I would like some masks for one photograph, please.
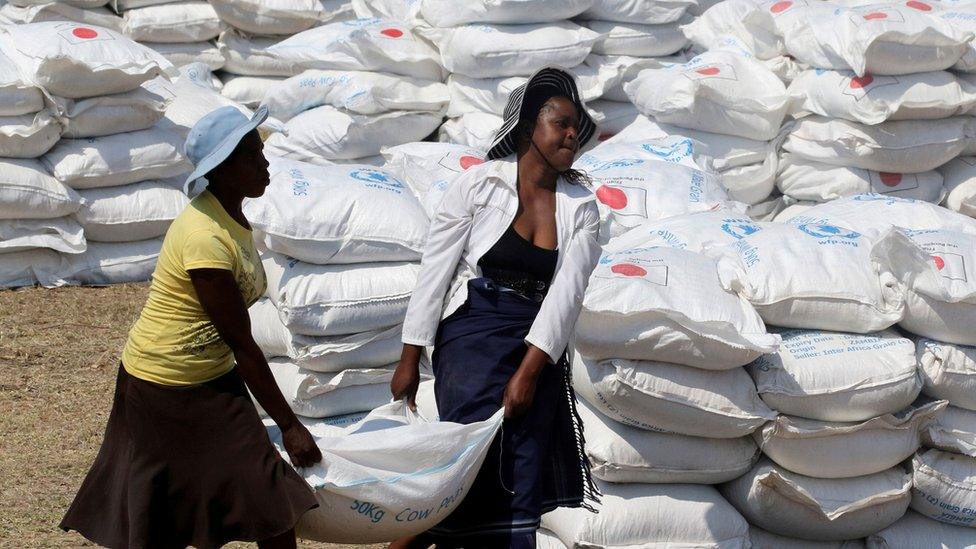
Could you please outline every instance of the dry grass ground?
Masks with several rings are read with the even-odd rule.
[[[29,289],[18,291],[0,291],[0,511],[0,547],[91,547],[80,535],[63,533],[56,527],[98,450],[111,402],[118,360],[128,328],[136,318],[147,296],[147,284],[96,288]],[[345,549],[354,547],[304,542],[302,548]]]

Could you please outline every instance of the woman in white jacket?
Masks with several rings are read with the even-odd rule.
[[[597,497],[582,449],[583,440],[565,353],[578,316],[588,279],[599,258],[597,206],[583,175],[571,168],[579,149],[591,138],[596,127],[586,111],[572,75],[561,69],[548,67],[531,76],[526,84],[513,92],[504,111],[504,123],[488,153],[486,163],[466,170],[449,187],[431,224],[417,287],[411,299],[403,328],[403,352],[391,385],[394,397],[413,403],[419,381],[419,362],[424,346],[433,346],[432,365],[435,376],[435,395],[441,420],[465,423],[485,420],[503,406],[507,418],[472,487],[457,510],[430,532],[416,539],[397,541],[391,548],[426,547],[435,542],[438,548],[533,548],[541,514],[559,506],[578,507]]]

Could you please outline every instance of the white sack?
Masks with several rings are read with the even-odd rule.
[[[587,108],[597,127],[596,133],[593,140],[588,144],[587,149],[593,148],[617,135],[633,124],[638,118],[643,117],[631,102],[623,102],[598,100],[587,103]]]
[[[387,72],[426,80],[443,81],[443,73],[436,49],[417,36],[407,27],[397,22],[374,18],[328,24],[299,33],[267,48],[267,53],[281,60],[308,69],[331,69]]]
[[[724,209],[733,205],[715,173],[700,169],[694,159],[694,145],[690,139],[675,137],[628,143],[606,143],[580,156],[573,166],[586,172],[592,181],[603,223],[601,238],[605,240],[617,236],[641,223],[687,213]]]
[[[151,179],[164,179],[189,172],[193,168],[183,155],[184,139],[158,124],[150,129],[85,139],[63,139],[50,151],[40,159],[59,181],[75,189],[85,189],[121,185]]]
[[[16,219],[0,220],[0,254],[5,254],[38,248],[45,248],[68,254],[82,253],[86,248],[86,242],[81,225],[71,216],[48,219]]]
[[[286,356],[298,366],[307,370],[319,372],[338,372],[350,368],[368,368],[390,365],[398,360],[402,346],[400,342],[401,326],[396,326],[362,333],[334,336],[306,336],[298,334],[291,334],[282,322],[276,307],[269,299],[263,299],[249,308],[252,331],[255,341],[268,358]]]
[[[957,345],[941,342],[922,337],[917,344],[917,356],[924,385],[921,392],[933,398],[948,400],[952,405],[976,411],[976,347]]]
[[[917,409],[912,408],[896,414],[888,414],[860,423],[825,422],[782,415],[753,434],[765,455],[781,466],[796,473],[819,478],[847,478],[877,473],[896,466],[914,454],[921,444],[921,434],[946,406],[945,401],[938,401]]]
[[[976,458],[930,449],[913,457],[911,469],[914,481],[911,504],[912,509],[927,517],[945,523],[972,528],[976,528]]]
[[[935,16],[951,26],[961,31],[976,34],[976,8],[969,2],[937,2],[934,6],[928,2],[920,2],[916,0],[916,4],[936,7]],[[952,69],[959,72],[970,73],[976,72],[976,44],[970,41],[969,46],[957,63],[953,65]]]
[[[57,98],[54,101],[59,114],[59,119],[64,127],[63,138],[78,138],[95,137],[147,129],[154,125],[163,118],[166,109],[173,99],[172,95],[164,90],[164,84],[157,87],[150,85],[128,92],[76,100]]]
[[[722,486],[722,494],[751,523],[775,534],[818,541],[835,541],[861,538],[889,526],[904,514],[910,500],[911,476],[898,467],[874,474],[846,479],[819,479],[793,473],[764,458],[747,474]]]
[[[157,53],[112,30],[70,22],[46,22],[4,27],[0,37],[4,50],[26,75],[52,95],[71,98],[87,97],[125,92],[136,88],[142,83],[163,73],[173,76],[174,72],[172,65]]]
[[[13,116],[29,114],[42,110],[45,106],[43,92],[38,87],[22,76],[13,61],[4,53],[0,51],[0,116]]]
[[[209,2],[198,0],[190,0],[140,8],[127,11],[124,15],[123,32],[132,39],[141,42],[172,43],[201,42],[217,38],[225,26],[218,17],[216,12]]]
[[[144,240],[163,236],[172,222],[185,208],[189,203],[187,196],[171,181],[150,180],[127,185],[83,190],[79,193],[86,202],[75,215],[85,231],[86,238],[93,241],[106,242],[128,242]]]
[[[927,431],[923,433],[923,441],[926,447],[935,448],[976,458],[976,412],[962,408],[949,405],[943,412],[938,421],[931,425]]]
[[[976,345],[976,336],[971,328],[976,319],[976,274],[972,270],[976,257],[976,235],[946,230],[934,231],[909,231],[909,237],[920,249],[920,257],[912,268],[916,271],[905,301],[905,316],[899,325],[913,333],[941,341],[963,345]]]
[[[584,26],[604,36],[596,41],[592,49],[593,53],[604,55],[625,55],[639,57],[657,57],[671,55],[681,50],[688,44],[688,40],[682,32],[679,22],[656,25],[602,21],[587,21]]]
[[[752,549],[864,549],[865,546],[863,540],[831,541],[813,541],[787,537],[767,532],[750,524],[749,532]]]
[[[839,119],[830,119],[818,116],[801,118],[790,130],[783,145],[783,149],[805,159],[833,165],[861,168],[880,172],[915,173],[933,170],[962,153],[972,135],[972,127],[968,118],[958,117],[941,120],[905,120],[884,122],[873,127]]]
[[[79,194],[50,176],[40,161],[33,159],[1,159],[0,164],[0,219],[51,218],[63,217],[74,213],[81,207],[82,201]]]
[[[783,34],[788,53],[800,61],[821,69],[849,69],[861,76],[869,73],[875,75],[900,75],[947,69],[957,62],[968,49],[974,34],[960,30],[917,7],[913,4],[878,4],[845,8],[825,3],[812,3],[800,11],[789,31]]]
[[[302,161],[322,164],[324,160],[348,160],[378,155],[382,148],[422,140],[438,128],[443,118],[439,113],[417,111],[397,111],[376,115],[352,114],[326,104],[304,112],[286,122],[284,132],[272,135],[267,141],[267,153]]]
[[[733,244],[743,237],[761,230],[764,226],[746,217],[728,212],[702,212],[672,217],[658,221],[648,222],[632,229],[608,243],[604,248],[606,254],[643,246],[659,246],[708,255],[720,253],[722,248]]]
[[[258,76],[283,76],[288,77],[298,74],[303,71],[294,61],[282,59],[273,52],[269,51],[270,47],[280,42],[279,38],[274,37],[248,36],[233,30],[223,32],[217,41],[217,45],[226,61],[223,67],[225,71],[235,74]]]
[[[453,27],[471,23],[508,23],[517,24],[557,22],[564,19],[570,19],[592,6],[594,0],[470,0],[463,2],[452,0],[420,0],[420,13],[429,24],[436,27]]]
[[[45,287],[55,287],[67,284],[60,276],[66,264],[66,254],[60,254],[50,249],[42,248],[34,248],[24,251],[2,254],[0,264],[0,288],[14,288],[26,286],[41,285]]]
[[[304,417],[321,418],[359,412],[367,412],[386,403],[391,400],[389,384],[394,374],[392,368],[374,369],[350,369],[337,373],[320,373],[304,370],[288,359],[282,358],[275,358],[268,361],[272,373],[280,391],[292,410],[297,414]]]
[[[64,0],[65,4],[81,9],[91,9],[104,6],[108,1],[105,0]],[[29,6],[49,3],[51,0],[15,0],[12,4],[20,6]]]
[[[643,430],[625,425],[605,416],[585,401],[580,401],[578,409],[584,425],[586,440],[585,450],[590,463],[593,476],[607,482],[624,483],[666,483],[717,484],[734,479],[748,471],[759,457],[759,449],[750,437],[723,439],[696,437]]]
[[[932,520],[913,511],[909,510],[902,518],[887,528],[869,536],[866,540],[866,549],[909,549],[923,547],[929,547],[933,549],[969,549],[976,546],[976,532],[965,527],[952,525]]]
[[[890,262],[916,256],[917,250],[903,234],[892,229],[876,240],[850,229],[825,223],[801,223],[796,225],[768,224],[760,231],[749,234],[724,250],[718,264],[719,277],[723,286],[744,296],[756,309],[768,325],[865,333],[884,329],[901,320],[904,314],[904,286],[891,271]]]
[[[555,535],[548,531],[540,528],[536,533],[536,545],[537,549],[567,549],[566,547]]]
[[[960,156],[943,165],[939,169],[944,178],[944,183],[947,193],[943,205],[952,210],[971,217],[976,217],[976,157],[968,156]]]
[[[588,360],[576,353],[573,363],[574,386],[579,395],[593,405],[595,409],[613,419],[641,429],[712,438],[736,438],[748,435],[766,421],[777,416],[760,399],[751,380],[744,370],[709,371],[666,363],[613,359],[600,362]]]
[[[582,354],[593,359],[624,358],[681,364],[709,370],[725,370],[745,365],[766,353],[774,352],[778,348],[779,337],[768,334],[760,317],[745,299],[723,288],[718,279],[715,260],[693,252],[665,247],[641,247],[603,255],[591,276],[576,329],[576,345]]]
[[[24,24],[59,21],[71,21],[105,28],[121,32],[124,19],[106,7],[84,8],[75,7],[65,3],[46,0],[45,3],[27,6],[17,6],[13,4],[6,4],[0,7],[0,20],[8,24]]]
[[[151,280],[162,244],[162,238],[141,241],[116,243],[89,242],[86,252],[65,256],[67,261],[63,276],[69,283],[85,285],[101,285],[143,282]]]
[[[592,7],[581,15],[580,19],[617,21],[629,23],[654,24],[662,24],[677,21],[691,8],[697,3],[693,0],[595,0]]]
[[[762,3],[751,0],[725,0],[710,7],[699,17],[683,28],[685,34],[701,50],[719,49],[728,37],[734,37],[748,53],[760,59],[771,59],[783,54],[785,50],[772,16]]]
[[[838,199],[812,208],[791,220],[790,224],[821,223],[834,224],[851,228],[875,238],[896,226],[913,231],[944,230],[956,231],[976,235],[976,220],[930,203],[878,194],[864,194]]]
[[[485,163],[485,152],[479,149],[446,143],[416,142],[387,148],[382,151],[385,162],[385,168],[399,175],[406,183],[417,199],[423,206],[425,212],[429,218],[433,218],[446,190],[456,177],[471,167]]]
[[[234,27],[249,33],[261,35],[295,34],[310,28],[318,22],[329,18],[324,9],[323,3],[319,0],[213,0],[211,4],[219,18]]]
[[[787,153],[780,160],[776,183],[779,190],[785,195],[797,200],[820,202],[826,202],[847,196],[868,193],[875,193],[939,204],[946,195],[942,174],[936,171],[903,174],[899,173],[870,171],[865,169],[830,165],[804,159]]]
[[[391,327],[402,323],[410,296],[416,284],[420,265],[412,263],[377,263],[353,265],[316,265],[293,260],[278,254],[267,254],[262,260],[268,279],[268,295],[277,307],[282,321],[291,333],[318,336],[352,334]]]
[[[205,64],[210,70],[218,70],[225,66],[225,59],[218,46],[211,42],[195,42],[193,43],[144,43],[144,45],[160,54],[177,68],[183,67],[192,63],[200,62]]]
[[[624,90],[642,114],[655,117],[659,121],[698,130],[733,135],[758,140],[772,140],[779,132],[789,106],[789,100],[785,87],[778,77],[757,60],[729,51],[714,50],[702,54],[682,65],[642,70],[635,79],[624,85]]]
[[[949,72],[940,71],[896,76],[877,76],[869,74],[858,76],[851,71],[808,70],[799,75],[791,84],[788,90],[793,104],[790,113],[797,117],[812,114],[835,118],[840,118],[869,125],[874,125],[890,120],[919,120],[940,119],[967,113],[976,105],[976,86],[958,78]]]
[[[269,108],[269,116],[285,122],[307,110],[327,104],[357,114],[378,114],[394,111],[442,111],[450,100],[446,84],[375,72],[328,70],[308,70],[273,86],[262,103]]]
[[[296,529],[298,536],[307,539],[346,543],[387,542],[426,531],[449,515],[465,497],[502,422],[503,416],[501,410],[488,420],[465,425],[447,422],[429,422],[411,411],[400,401],[376,409],[359,422],[340,430],[333,428],[315,437],[323,455],[323,462],[303,471],[304,478],[315,491],[319,507],[303,515]],[[282,452],[280,431],[273,429],[268,433]]]
[[[419,260],[425,244],[428,222],[422,208],[405,184],[388,171],[363,165],[316,166],[298,162],[272,158],[271,183],[262,197],[245,201],[243,211],[256,231],[256,239],[269,249],[307,262],[326,264]]]
[[[156,129],[166,128],[171,130],[178,135],[177,139],[180,144],[179,150],[182,151],[182,144],[193,125],[210,112],[225,106],[233,106],[250,118],[252,112],[242,105],[224,97],[212,85],[213,76],[209,68],[202,63],[193,63],[181,69],[182,74],[177,80],[167,87],[175,96],[173,101],[168,108],[165,115],[165,124],[161,123]]]
[[[36,113],[16,116],[0,116],[0,157],[19,158],[36,158],[50,150],[58,141],[62,133],[62,127],[55,117],[49,112],[45,110]]]
[[[259,107],[270,91],[285,79],[282,77],[228,75],[224,80],[220,95],[253,109]]]
[[[824,421],[847,422],[862,421],[906,408],[920,392],[922,383],[917,371],[914,343],[891,330],[865,335],[799,330],[784,330],[781,334],[783,342],[778,353],[762,356],[746,369],[756,382],[760,396],[771,407],[785,414]]]
[[[568,21],[512,25],[472,25],[440,30],[441,35],[437,41],[442,65],[450,72],[477,78],[491,78],[522,75],[526,76],[545,66],[554,65],[565,67],[575,67],[583,62],[600,36],[595,32]]]
[[[714,488],[706,486],[675,484],[652,485],[646,484],[611,484],[597,482],[602,495],[599,512],[595,514],[580,508],[559,508],[542,516],[542,526],[551,531],[569,548],[644,548],[673,546],[677,543],[690,547],[733,549],[743,549],[749,547],[747,524],[741,515],[724,500]]]
[[[446,120],[440,127],[438,137],[439,141],[486,150],[490,147],[497,132],[503,123],[503,119],[497,115],[481,112],[469,112],[463,114],[459,117]]]

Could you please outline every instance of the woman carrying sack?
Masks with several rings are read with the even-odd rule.
[[[433,346],[432,365],[435,376],[435,396],[441,421],[465,423],[485,420],[504,405],[506,419],[472,487],[456,511],[429,532],[417,538],[397,541],[391,548],[425,547],[478,549],[534,548],[541,515],[558,506],[580,507],[597,496],[583,452],[582,428],[576,410],[566,352],[581,306],[588,279],[599,258],[597,206],[583,175],[571,168],[579,149],[592,137],[595,127],[581,100],[573,76],[560,68],[543,68],[512,93],[504,112],[504,121],[483,164],[466,170],[448,189],[432,222],[416,289],[411,298],[403,328],[403,352],[391,385],[394,397],[413,404],[419,381],[418,363],[424,346]]]
[[[233,107],[223,107],[198,120],[186,139],[186,154],[196,168],[186,181],[188,187],[205,176],[208,185],[174,221],[165,236],[144,309],[129,334],[117,378],[114,400],[100,452],[59,527],[77,531],[95,543],[112,548],[215,548],[233,540],[256,541],[261,549],[295,548],[294,527],[300,516],[318,505],[310,488],[273,448],[247,389],[282,429],[285,447],[294,466],[307,466],[321,460],[321,452],[280,393],[264,356],[252,338],[247,308],[265,292],[266,280],[242,206],[244,198],[262,196],[271,179],[257,127],[268,115],[264,107],[249,119]]]

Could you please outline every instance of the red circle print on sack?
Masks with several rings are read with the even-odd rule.
[[[400,30],[395,28],[387,28],[380,31],[383,35],[393,38],[398,38],[402,37],[404,33]]]
[[[945,262],[944,259],[938,256],[932,256],[933,262],[935,263],[936,267],[939,271],[943,270],[945,266]]]
[[[906,6],[920,11],[930,11],[933,9],[931,5],[917,0],[909,0],[906,4]]]
[[[770,7],[770,11],[773,13],[780,13],[790,8],[793,4],[793,2],[788,0],[777,2]]]
[[[720,73],[720,68],[716,67],[707,67],[696,70],[697,73],[706,76],[712,76],[716,75]]]
[[[861,89],[866,87],[870,85],[874,81],[874,77],[866,73],[864,76],[851,78],[850,85],[851,89]]]
[[[626,263],[613,265],[611,268],[611,272],[621,275],[631,277],[638,277],[647,276],[647,271],[642,267],[637,265]]]
[[[598,200],[613,209],[620,209],[626,207],[628,202],[627,197],[625,192],[619,189],[610,187],[604,185],[597,189],[596,194]]]
[[[890,187],[894,187],[900,184],[903,178],[902,174],[886,172],[880,172],[879,174],[881,182],[886,186]]]
[[[885,19],[889,16],[885,13],[881,12],[873,12],[865,15],[862,17],[866,20],[876,20]]]
[[[89,39],[96,38],[99,34],[93,29],[85,27],[78,27],[73,29],[72,33],[75,37],[83,39]]]
[[[483,159],[473,156],[466,155],[459,158],[459,164],[462,170],[466,170],[471,167],[477,165],[484,163]]]

